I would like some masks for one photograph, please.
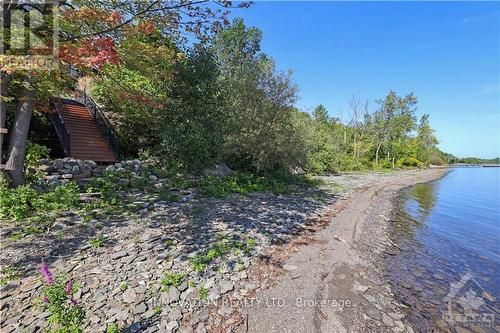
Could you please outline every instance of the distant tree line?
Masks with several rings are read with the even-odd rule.
[[[450,160],[450,164],[500,164],[500,157],[489,159],[485,159],[472,157],[458,158],[454,156]]]

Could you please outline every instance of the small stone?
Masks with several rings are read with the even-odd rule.
[[[298,268],[296,265],[286,264],[285,264],[281,267],[284,269],[290,271],[296,270]]]
[[[234,286],[233,282],[232,282],[228,280],[224,280],[220,282],[220,290],[221,296],[229,291],[233,290]]]
[[[206,308],[202,310],[197,312],[193,315],[193,319],[197,322],[205,322],[209,317],[209,312]]]
[[[164,292],[161,293],[160,300],[163,305],[169,304],[173,302],[177,302],[179,300],[180,296],[180,291],[175,287],[171,287],[168,291]]]
[[[372,308],[367,311],[368,316],[374,319],[379,320],[380,318],[380,312],[376,309]]]
[[[55,159],[53,163],[54,167],[58,169],[59,169],[63,168],[64,164],[64,161],[61,159]]]
[[[169,316],[171,320],[175,320],[175,321],[183,319],[182,318],[182,314],[180,308],[176,307],[170,311]]]
[[[114,165],[110,165],[106,167],[105,170],[105,171],[112,172],[116,170],[114,169],[116,169]]]
[[[395,325],[393,321],[390,316],[386,315],[388,314],[383,313],[382,316],[382,323],[383,321],[384,325],[389,326],[391,327]]]
[[[174,332],[174,330],[176,330],[179,326],[178,322],[174,320],[171,321],[170,320],[166,326],[166,332]]]
[[[136,297],[136,293],[135,292],[132,288],[128,288],[123,294],[123,301],[127,303],[133,303]]]
[[[360,285],[355,285],[354,288],[354,290],[358,292],[365,293],[369,288],[368,286]]]
[[[406,316],[404,314],[396,313],[389,313],[390,318],[391,317],[395,320],[400,320]]]
[[[61,230],[66,227],[64,224],[57,222],[55,222],[52,227],[55,230]]]
[[[225,304],[224,304],[218,309],[218,313],[221,315],[225,316],[229,315],[233,312],[232,308]]]
[[[128,253],[125,251],[120,251],[113,253],[111,256],[112,259],[116,260],[121,258],[127,256]]]
[[[117,184],[121,186],[128,186],[130,182],[128,179],[121,178],[117,180]]]
[[[147,311],[147,307],[145,303],[143,302],[142,302],[136,306],[133,311],[135,315],[136,314],[141,314]]]
[[[66,173],[61,176],[63,179],[72,179],[73,177],[74,176],[70,173]]]
[[[374,296],[367,294],[363,294],[363,298],[365,298],[368,302],[372,303],[376,303],[376,298]]]
[[[207,296],[207,300],[214,302],[218,300],[221,296],[220,291],[219,292],[218,288],[214,288],[209,292]]]
[[[200,323],[196,328],[195,332],[198,333],[206,333],[207,331],[204,324],[202,323]]]
[[[193,328],[190,326],[181,326],[178,331],[180,333],[193,333]]]

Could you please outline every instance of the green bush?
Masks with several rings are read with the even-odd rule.
[[[102,176],[104,177],[92,178],[91,181],[87,184],[86,189],[87,193],[100,193],[102,199],[106,202],[110,204],[115,204],[119,202],[119,191],[126,185],[120,185],[118,182],[118,176],[112,173],[106,173]]]
[[[33,143],[28,141],[24,166],[25,170],[25,181],[29,182],[33,182],[43,177],[43,173],[37,170],[38,162],[40,159],[49,157],[49,149],[45,146]]]
[[[417,158],[413,157],[409,156],[411,157],[405,157],[398,159],[397,163],[395,164],[399,167],[419,167],[423,166],[423,163],[418,160]]]
[[[350,155],[346,155],[348,156],[342,156],[339,160],[339,169],[345,171],[358,171],[365,170],[367,167],[368,162],[366,160],[362,159],[358,159]]]
[[[55,188],[44,193],[41,193],[30,187],[30,185],[23,185],[16,188],[9,188],[4,185],[0,185],[0,218],[10,220],[22,220],[32,216],[39,219],[44,213],[70,209],[79,206],[79,189],[76,183],[70,181],[69,183]]]
[[[293,175],[289,172],[283,171],[275,171],[277,172],[267,174],[260,176],[245,172],[234,172],[229,176],[224,178],[220,178],[212,176],[206,176],[199,179],[197,185],[201,194],[205,196],[223,198],[232,193],[246,195],[252,192],[261,191],[268,191],[276,193],[283,193],[289,191],[290,185],[312,185],[317,183],[305,177]]]

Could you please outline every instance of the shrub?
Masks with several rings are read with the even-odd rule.
[[[175,287],[181,285],[184,281],[187,275],[186,273],[181,273],[179,274],[175,273],[171,273],[165,272],[163,277],[161,281],[162,288],[160,289],[164,290],[168,290],[168,288],[172,286]]]
[[[58,333],[78,333],[83,331],[82,326],[85,316],[85,312],[82,306],[78,304],[74,298],[74,294],[78,289],[74,284],[72,280],[66,280],[61,277],[54,278],[46,264],[40,265],[40,271],[43,275],[45,284],[42,297],[42,301],[46,309],[50,314],[48,321],[51,327],[51,332]]]
[[[38,160],[49,157],[49,149],[42,145],[36,144],[28,141],[26,149],[26,154],[24,166],[25,170],[25,180],[29,182],[33,182],[43,177],[43,173],[35,168],[38,166]]]
[[[397,163],[395,164],[399,167],[419,167],[423,166],[423,163],[418,160],[417,158],[413,157],[409,156],[411,157],[406,157],[398,159]]]
[[[234,172],[229,176],[224,178],[220,178],[212,176],[206,176],[201,178],[197,183],[200,193],[205,196],[216,197],[222,198],[227,196],[232,193],[236,193],[246,195],[252,192],[261,191],[268,191],[276,193],[284,193],[290,190],[290,185],[316,185],[316,182],[306,177],[293,175],[287,171],[278,171],[260,176],[245,172]]]
[[[106,202],[110,204],[114,204],[118,203],[119,199],[119,192],[123,186],[118,183],[118,178],[115,174],[111,173],[105,173],[103,177],[96,178],[92,178],[90,182],[87,185],[86,190],[88,193],[95,192],[100,193],[102,199]]]
[[[9,188],[0,184],[0,218],[14,220],[22,220],[34,215],[33,218],[39,219],[45,215],[43,213],[70,209],[79,205],[79,199],[78,195],[79,191],[77,184],[73,182],[69,183],[55,188],[45,193],[39,193],[28,185],[23,185],[16,188]]]
[[[350,155],[343,155],[339,160],[339,169],[345,171],[360,171],[366,169],[366,167],[367,161],[362,159],[357,159]]]

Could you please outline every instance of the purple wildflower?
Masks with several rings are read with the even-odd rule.
[[[53,284],[54,280],[53,279],[52,273],[50,271],[48,267],[45,263],[42,263],[39,268],[45,279],[45,282],[49,285]]]
[[[72,280],[68,280],[65,287],[64,291],[68,294],[71,294],[72,292],[73,286],[73,282]]]
[[[77,305],[77,301],[73,299],[71,299],[70,303],[75,306]]]
[[[48,297],[44,295],[42,298],[42,301],[47,304],[49,303],[49,298]]]

